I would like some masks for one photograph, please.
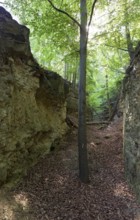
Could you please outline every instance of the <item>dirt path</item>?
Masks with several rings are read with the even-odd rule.
[[[88,145],[89,157],[90,179],[89,185],[81,184],[78,178],[77,153],[77,132],[75,129],[67,140],[61,146],[61,151],[55,151],[42,160],[32,169],[19,185],[18,187],[11,192],[5,198],[5,194],[1,195],[0,208],[0,220],[140,220],[140,207],[136,202],[135,196],[132,193],[124,179],[124,173],[122,151],[122,131],[121,122],[118,121],[104,129],[99,129],[93,125],[88,126]]]

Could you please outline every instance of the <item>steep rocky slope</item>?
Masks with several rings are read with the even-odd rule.
[[[65,122],[66,114],[66,98],[67,88],[63,79],[56,73],[41,69],[33,57],[30,49],[29,38],[29,32],[28,28],[22,25],[18,24],[4,8],[0,7],[0,95],[1,93],[0,100],[0,185],[7,182],[12,179],[17,179],[21,174],[25,173],[28,167],[36,162],[40,157],[49,152],[52,145],[67,132],[67,126]]]

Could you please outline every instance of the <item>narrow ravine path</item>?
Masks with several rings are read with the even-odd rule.
[[[137,204],[136,199],[126,182],[124,177],[122,137],[122,123],[120,119],[107,127],[102,129],[98,126],[88,125],[88,144],[89,158],[90,178],[90,182],[88,185],[80,183],[78,177],[77,154],[77,131],[75,128],[67,139],[62,144],[59,151],[55,151],[40,161],[28,174],[19,185],[19,186],[9,193],[7,202],[0,203],[1,217],[2,215],[2,204],[8,207],[8,201],[9,203],[9,209],[11,213],[11,217],[4,218],[10,220],[140,220],[140,206]],[[0,220],[4,220],[3,216]]]

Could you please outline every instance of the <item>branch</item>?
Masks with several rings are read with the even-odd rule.
[[[88,30],[91,24],[92,19],[94,11],[95,5],[98,0],[94,0],[94,3],[93,1],[91,12],[89,21],[88,26]]]
[[[105,44],[105,46],[117,49],[128,52],[128,49],[126,49],[122,48],[109,45]]]
[[[78,27],[82,28],[81,27],[81,26],[79,22],[69,14],[63,10],[59,9],[53,4],[51,0],[48,0],[48,1],[55,10],[66,15],[68,17],[75,23],[79,26]]]

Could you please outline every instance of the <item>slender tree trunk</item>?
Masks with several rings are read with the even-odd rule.
[[[77,72],[77,57],[75,57],[75,61],[73,75],[73,79],[72,81],[74,92],[76,88],[76,86]]]
[[[65,59],[64,68],[64,78],[67,79],[67,63]]]
[[[130,60],[133,60],[134,56],[134,51],[133,42],[132,42],[129,28],[129,24],[127,22],[125,26],[126,32],[126,38],[128,51],[130,58]]]
[[[75,91],[76,85],[75,87],[76,83],[76,73],[74,69],[73,74],[72,82],[73,88]]]
[[[124,8],[125,6],[124,10],[125,20],[126,18],[125,27],[126,37],[127,47],[130,59],[131,60],[133,60],[134,56],[134,51],[135,51],[133,46],[133,42],[132,41],[130,32],[129,23],[127,20],[129,16],[128,11],[128,1],[126,0],[125,1]]]
[[[82,182],[88,183],[89,179],[88,161],[87,156],[87,149],[86,130],[86,69],[87,51],[88,31],[91,23],[94,10],[97,0],[94,0],[93,4],[92,5],[91,13],[88,25],[87,22],[87,4],[86,0],[80,0],[80,10],[81,24],[69,14],[66,12],[58,8],[53,4],[51,0],[47,0],[55,10],[66,15],[68,17],[75,23],[77,24],[80,29],[80,70],[79,89],[79,102],[78,111],[79,115],[78,119],[79,123],[78,130],[78,140],[79,160],[79,176]]]
[[[108,111],[109,121],[111,117],[111,105],[110,100],[109,89],[108,76],[106,73],[106,91],[107,99],[108,107]]]
[[[79,176],[82,182],[83,182],[87,183],[89,180],[88,161],[87,156],[87,148],[86,129],[86,69],[87,49],[87,33],[86,29],[87,25],[87,15],[86,0],[81,0],[80,3],[81,26],[80,31],[80,70],[79,89],[79,103],[78,110],[79,116],[78,120],[79,120],[78,134],[78,138],[79,166]]]

